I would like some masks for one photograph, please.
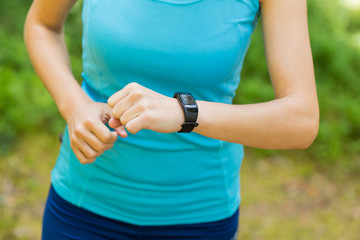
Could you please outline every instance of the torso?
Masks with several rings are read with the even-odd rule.
[[[231,103],[240,79],[239,74],[252,32],[256,24],[259,8],[258,0],[85,0],[83,13],[84,29],[83,47],[84,75],[83,89],[96,101],[103,101],[130,82],[136,82],[162,94],[172,96],[175,91],[191,92],[197,100]],[[205,137],[196,133],[184,134],[175,133],[167,134],[156,133],[149,130],[142,130],[138,133],[117,141],[113,149],[107,151],[91,165],[81,165],[76,159],[70,148],[67,134],[65,136],[58,160],[52,174],[52,183],[59,194],[70,202],[107,217],[142,225],[151,225],[193,223],[218,220],[233,215],[240,201],[239,188],[239,172],[243,154],[242,146]]]

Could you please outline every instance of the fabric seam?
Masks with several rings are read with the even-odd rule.
[[[90,52],[90,58],[92,61],[95,67],[95,71],[99,78],[102,84],[102,82],[94,63],[93,54],[92,54],[89,40],[88,36],[89,28],[89,4],[88,0],[85,0],[83,4],[84,4],[84,8],[83,9],[85,16],[85,23],[83,23],[84,25],[83,38],[86,38],[88,45],[87,47],[89,52]],[[93,167],[93,164],[91,164],[88,170],[86,177],[80,196],[78,200],[78,206],[81,206],[82,202],[86,192],[86,190]]]
[[[72,150],[70,144],[70,138],[68,126],[66,126],[65,131],[67,131],[68,140],[67,144],[68,143],[66,147],[69,149],[67,149],[68,155],[67,159],[68,163],[68,176],[69,176],[68,180],[68,184],[71,188],[71,198],[73,202],[75,198],[74,199],[74,194],[72,190],[74,189],[73,186],[70,176],[71,176],[70,170],[71,171],[70,163],[71,159],[71,152]]]
[[[222,173],[222,178],[224,183],[225,189],[225,194],[227,198],[226,197],[227,205],[227,209],[228,215],[229,217],[232,213],[231,214],[230,203],[229,188],[225,178],[225,172],[223,163],[222,159],[221,152],[223,148],[223,142],[220,140],[218,140],[219,146],[218,150],[218,154],[219,158],[218,158]]]

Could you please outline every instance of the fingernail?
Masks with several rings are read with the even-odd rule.
[[[112,104],[111,97],[107,100],[107,104],[112,107]]]

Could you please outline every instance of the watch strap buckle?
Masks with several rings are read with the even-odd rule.
[[[182,133],[187,133],[191,132],[194,128],[198,126],[199,124],[195,122],[184,122],[182,125],[182,129],[177,132]]]

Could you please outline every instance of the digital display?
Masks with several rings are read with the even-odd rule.
[[[193,98],[189,95],[181,95],[181,97],[185,105],[195,105],[196,103]]]

